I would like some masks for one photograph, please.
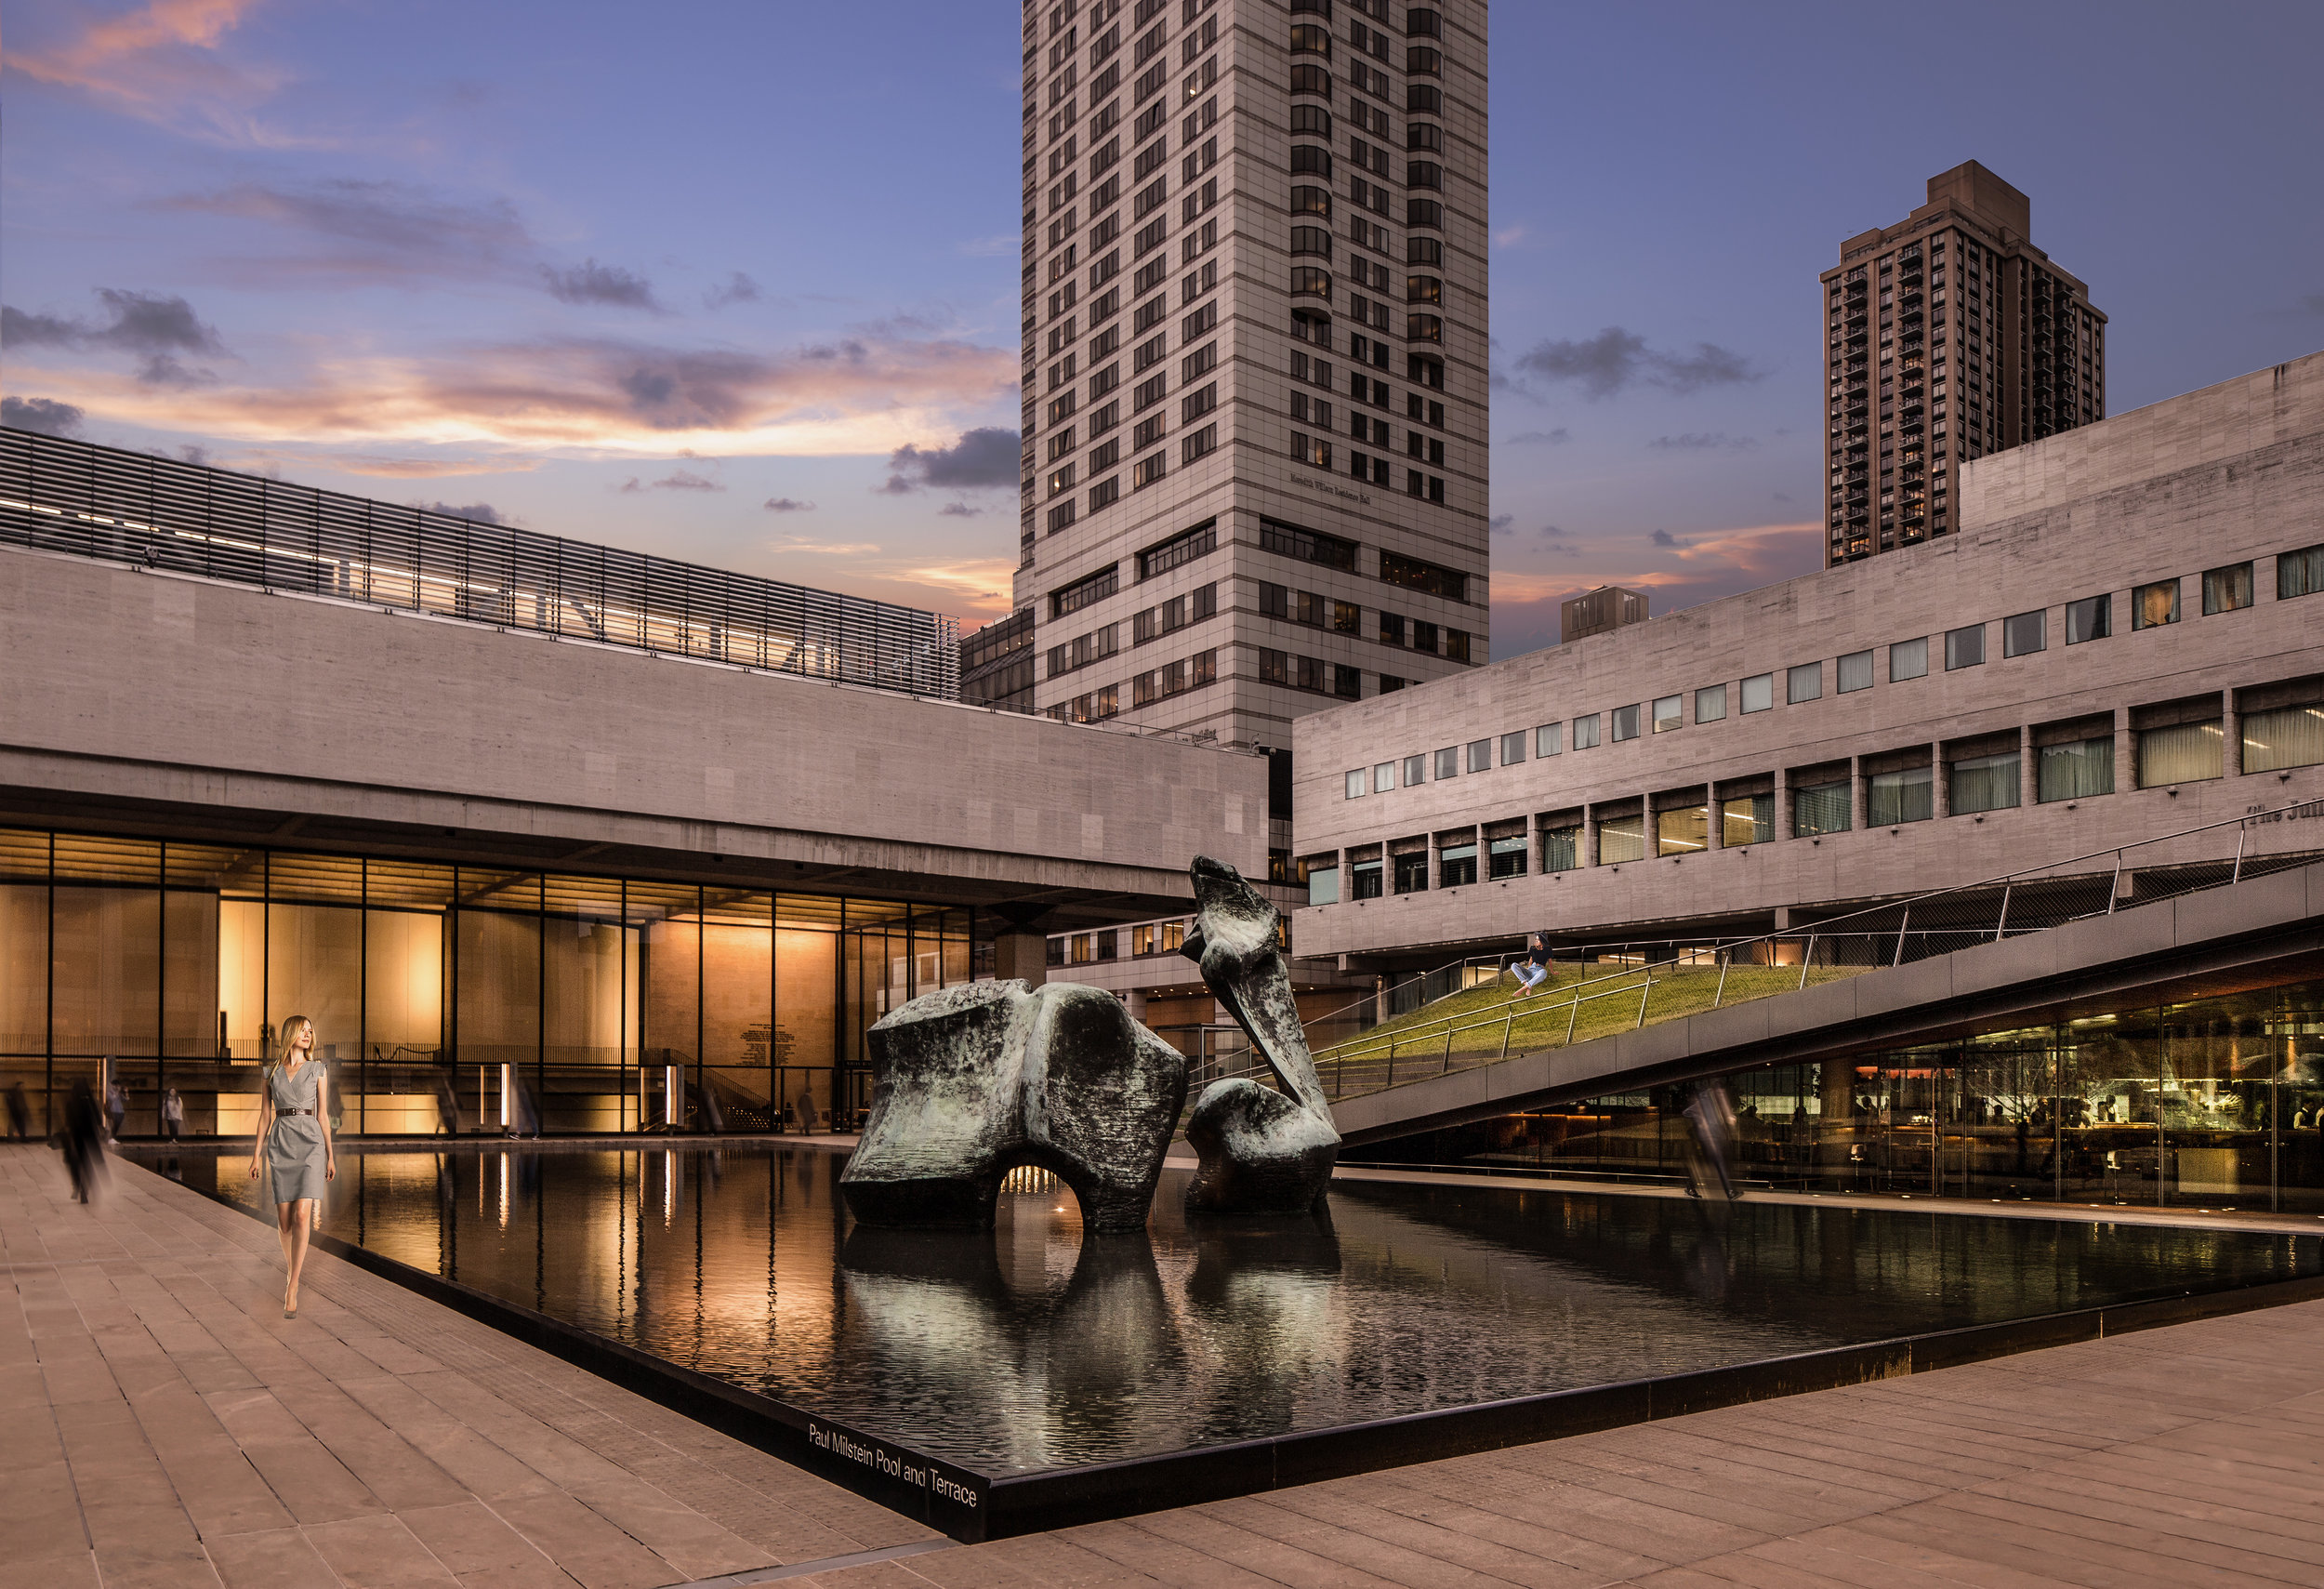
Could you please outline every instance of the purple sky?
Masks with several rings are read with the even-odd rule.
[[[1012,7],[561,2],[164,0],[146,5],[20,0],[8,12],[0,274],[8,419],[170,453],[957,613],[972,624],[1004,612],[1015,546],[1017,51]],[[1494,18],[1495,655],[1553,642],[1559,598],[1608,580],[1649,586],[1661,611],[1812,568],[1817,557],[1817,275],[1847,234],[1902,218],[1935,171],[1975,157],[2032,195],[2034,235],[2110,315],[2110,411],[2119,412],[2324,346],[2324,202],[2313,64],[2324,56],[2324,7],[2068,4],[1948,7],[1501,6]]]

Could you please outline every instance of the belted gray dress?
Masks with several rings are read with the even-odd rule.
[[[319,1062],[308,1059],[293,1075],[279,1064],[268,1071],[271,1098],[276,1111],[266,1144],[267,1163],[276,1203],[286,1203],[304,1198],[322,1199],[325,1194],[325,1137],[319,1114],[319,1081],[323,1067]]]

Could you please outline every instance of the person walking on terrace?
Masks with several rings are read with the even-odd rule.
[[[1527,956],[1514,966],[1521,987],[1518,998],[1528,996],[1550,979],[1552,954],[1547,934],[1537,932],[1531,935]]]
[[[297,1317],[299,1285],[318,1203],[328,1181],[336,1178],[335,1151],[330,1129],[324,1066],[313,1056],[316,1031],[310,1019],[298,1015],[283,1023],[281,1053],[267,1068],[262,1084],[260,1118],[249,1169],[250,1179],[259,1178],[262,1158],[270,1177],[287,1275],[283,1314],[286,1319]]]

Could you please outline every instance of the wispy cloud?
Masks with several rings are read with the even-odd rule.
[[[283,69],[231,60],[220,47],[224,40],[257,5],[257,0],[150,0],[143,7],[87,21],[77,33],[53,48],[12,51],[7,67],[45,84],[81,92],[110,110],[208,141],[278,148],[301,142],[260,123],[256,111],[289,79]]]
[[[1658,548],[1672,549],[1679,548],[1682,544],[1671,533],[1665,529],[1657,528],[1652,532],[1649,537],[1650,543]]]
[[[965,241],[957,245],[958,251],[966,256],[985,258],[1003,257],[1017,253],[1022,245],[1022,240],[1017,233],[1003,233]]]
[[[794,539],[768,543],[770,550],[781,553],[864,557],[878,554],[882,549],[878,543],[828,543]]]
[[[18,357],[11,379],[113,420],[277,446],[324,446],[374,453],[416,445],[462,451],[610,453],[666,458],[688,447],[706,457],[891,454],[891,467],[916,469],[930,485],[952,484],[932,475],[961,470],[984,486],[978,460],[990,447],[920,449],[910,439],[938,433],[1013,393],[1018,366],[1014,352],[950,340],[836,340],[772,352],[619,339],[576,338],[463,346],[402,356],[335,355],[266,383],[218,382],[195,397],[69,363],[45,368]],[[1013,472],[1015,431],[1001,430],[1010,464]]]
[[[1645,444],[1650,449],[1671,451],[1751,450],[1759,444],[1755,439],[1748,436],[1732,437],[1724,433],[1689,433],[1658,436]]]
[[[205,194],[182,194],[160,201],[163,208],[258,221],[293,232],[311,245],[308,251],[287,257],[231,258],[223,266],[230,280],[251,284],[406,285],[430,279],[517,278],[535,244],[514,206],[503,197],[464,202],[424,188],[393,181],[333,179],[302,185],[244,183]]]
[[[654,490],[696,493],[724,492],[727,488],[723,483],[680,468],[664,478],[642,483],[640,477],[633,476],[614,489],[621,494],[636,494]]]
[[[1697,343],[1690,352],[1674,352],[1652,349],[1643,337],[1614,325],[1587,339],[1545,339],[1514,361],[1519,371],[1546,380],[1577,383],[1592,401],[1612,396],[1637,382],[1685,395],[1706,387],[1758,381],[1764,376],[1739,354],[1708,342]]]
[[[469,520],[489,525],[503,525],[511,522],[490,503],[479,502],[464,505],[453,505],[442,501],[427,502],[415,501],[411,505],[422,510],[448,517]]]
[[[766,499],[762,506],[768,510],[779,513],[788,513],[815,510],[815,502],[782,497]]]
[[[578,266],[561,269],[544,264],[538,269],[550,295],[565,304],[598,305],[658,311],[660,307],[646,278],[620,267],[601,265],[592,257]]]
[[[732,271],[725,282],[713,286],[703,294],[703,300],[706,308],[715,311],[738,303],[758,301],[761,296],[761,289],[756,281],[741,271]]]
[[[1548,430],[1533,430],[1519,433],[1507,438],[1507,444],[1517,445],[1560,445],[1570,440],[1570,431],[1565,426]]]
[[[214,328],[202,322],[185,298],[100,287],[96,293],[109,318],[96,324],[76,317],[25,312],[11,307],[0,307],[0,347],[51,347],[73,351],[112,351],[130,353],[142,361],[136,378],[147,385],[175,387],[208,384],[217,378],[209,369],[187,367],[178,355],[225,356],[227,351]]]
[[[1020,439],[1017,430],[996,427],[964,431],[953,446],[927,448],[910,444],[895,449],[891,457],[889,478],[878,490],[890,495],[906,494],[923,487],[965,490],[1014,488],[1018,483]],[[974,511],[957,502],[944,511],[963,516]]]
[[[940,511],[940,516],[965,518],[979,516],[986,511],[986,508],[971,506],[964,501],[955,501],[945,505]]]
[[[60,437],[73,437],[81,433],[86,412],[78,406],[44,398],[23,398],[12,395],[0,399],[0,425]]]

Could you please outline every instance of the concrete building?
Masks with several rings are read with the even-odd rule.
[[[1930,179],[1926,203],[1895,226],[1872,229],[1842,244],[1840,263],[1820,276],[1828,347],[1828,563],[1834,564],[1956,533],[1961,522],[1950,487],[1961,463],[2105,417],[2105,315],[2091,305],[2085,285],[2058,267],[2028,239],[2030,204],[2025,195],[1974,161]]]
[[[230,1130],[253,1109],[257,1065],[288,1015],[313,1016],[351,1130],[433,1132],[448,1094],[464,1128],[765,1128],[857,1110],[868,1100],[863,1028],[905,998],[984,974],[1044,976],[1044,934],[1186,909],[1188,858],[1203,851],[1263,872],[1269,762],[1256,754],[965,706],[949,698],[956,642],[931,616],[54,438],[0,430],[0,1074],[46,1109],[77,1079],[121,1079],[131,1091],[131,1132],[151,1131],[163,1086],[186,1097],[190,1130]]]
[[[1608,585],[1561,602],[1561,643],[1567,643],[1644,620],[1650,616],[1648,593]]]
[[[1487,659],[1486,7],[1479,0],[1392,8],[1382,0],[1285,7],[1272,0],[1030,0],[1023,10],[1023,493],[1016,602],[1036,615],[1039,709],[1078,722],[1123,718],[1241,745],[1287,748],[1298,714],[1460,671]]]
[[[1512,948],[1534,928],[1573,942],[1752,931],[2324,795],[2324,353],[1987,457],[1961,470],[1960,533],[1301,721],[1296,748],[1295,832],[1314,903],[1292,923],[1300,952],[1373,971],[1417,969],[1469,952]]]

